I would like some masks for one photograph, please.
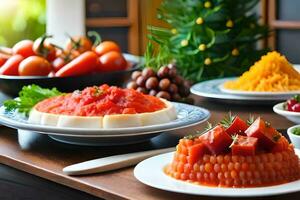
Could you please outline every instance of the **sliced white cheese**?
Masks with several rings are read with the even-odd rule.
[[[116,128],[133,127],[137,127],[142,126],[141,120],[140,117],[141,117],[140,114],[119,114],[117,115],[108,115],[104,116],[103,121],[103,128]]]
[[[41,119],[40,124],[42,125],[57,126],[58,120],[59,120],[59,116],[56,114],[47,113],[43,113],[41,117]]]
[[[103,117],[90,117],[76,116],[60,115],[59,118],[57,125],[57,127],[65,127],[82,128],[103,128]]]
[[[28,120],[29,123],[36,124],[41,124],[41,120],[43,113],[38,111],[34,108],[30,111],[30,112]]]
[[[160,124],[172,121],[177,118],[175,106],[166,100],[160,99],[166,104],[166,108],[161,110],[149,113],[131,114],[104,115],[104,117],[94,116],[96,117],[82,116],[58,115],[59,114],[44,113],[37,111],[34,107],[30,113],[28,121],[31,123],[45,125],[61,127],[86,128],[108,128],[120,128],[137,127],[151,125]]]

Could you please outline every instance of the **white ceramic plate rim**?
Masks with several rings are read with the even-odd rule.
[[[203,118],[199,119],[182,122],[180,122],[175,125],[171,122],[162,124],[140,127],[123,128],[107,129],[91,129],[62,127],[58,127],[39,125],[22,122],[15,120],[9,118],[4,115],[0,115],[0,120],[3,125],[13,128],[18,129],[32,131],[41,133],[46,134],[66,136],[83,137],[100,137],[123,136],[143,135],[144,134],[156,133],[173,130],[180,129],[196,125],[201,123],[207,120],[210,116],[210,112],[206,109],[201,107],[180,103],[171,102],[180,106],[188,107],[191,109],[197,109],[203,113]]]
[[[285,102],[280,102],[282,103],[279,103],[273,106],[273,111],[278,114],[286,117],[289,116],[300,117],[300,112],[296,112],[284,110],[283,106]]]
[[[281,101],[287,99],[288,96],[277,95],[269,96],[246,96],[226,93],[220,90],[219,85],[222,84],[227,81],[233,79],[231,78],[219,78],[221,79],[216,79],[205,81],[198,83],[197,83],[191,87],[190,91],[194,94],[200,96],[211,98],[228,100],[232,100],[253,101],[257,101],[268,102],[273,101],[271,102],[277,101]],[[208,84],[211,84],[210,87],[216,87],[216,89],[215,93],[204,90],[204,89],[200,91],[197,87],[203,87]],[[293,95],[288,95],[291,96]]]
[[[225,93],[238,95],[247,96],[263,96],[261,97],[268,96],[288,95],[287,96],[298,94],[300,93],[300,90],[291,91],[281,92],[264,92],[248,91],[236,90],[228,89],[224,87],[224,83],[223,83],[219,85],[219,89],[223,92]],[[237,79],[237,77],[236,77],[232,79]]]
[[[172,160],[174,152],[163,154],[149,158],[141,162],[135,167],[134,172],[134,176],[141,182],[149,186],[167,191],[187,194],[198,195],[226,197],[248,197],[269,196],[289,193],[296,192],[300,191],[300,180],[294,181],[289,183],[272,186],[264,187],[242,188],[232,188],[212,187],[197,185],[190,183],[174,179],[168,176],[163,172],[163,168]],[[296,154],[300,157],[300,150],[295,149]]]

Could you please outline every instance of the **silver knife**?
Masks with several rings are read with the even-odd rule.
[[[138,163],[147,158],[160,154],[175,151],[175,147],[170,147],[172,148],[168,148],[153,150],[124,154],[111,156],[92,160],[87,161],[71,165],[64,168],[63,167],[63,172],[68,175],[83,175],[104,172],[114,170],[127,167],[132,166]]]

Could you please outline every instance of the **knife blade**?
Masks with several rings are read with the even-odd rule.
[[[105,172],[114,170],[127,167],[132,166],[138,163],[147,158],[160,154],[175,151],[175,147],[170,147],[172,148],[168,148],[153,150],[123,154],[106,157],[87,161],[71,165],[64,168],[63,167],[63,172],[68,175],[85,175],[89,174]]]

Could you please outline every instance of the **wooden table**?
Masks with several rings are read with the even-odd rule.
[[[106,173],[76,177],[67,176],[62,173],[62,168],[71,164],[87,160],[115,154],[165,147],[175,145],[178,138],[190,133],[206,125],[204,124],[198,126],[183,130],[163,134],[148,142],[136,145],[131,145],[119,147],[83,147],[63,144],[52,140],[45,135],[34,134],[30,135],[17,135],[15,130],[3,127],[0,128],[0,163],[4,164],[9,166],[45,179],[85,192],[94,196],[106,199],[137,199],[141,200],[162,199],[219,199],[205,196],[193,196],[168,192],[152,188],[145,185],[136,180],[133,175],[133,167],[128,168]],[[211,111],[211,117],[209,121],[213,123],[218,122],[229,110],[234,114],[238,114],[245,119],[251,114],[257,116],[259,115],[270,121],[275,128],[280,129],[286,129],[294,124],[281,117],[273,113],[271,106],[253,106],[231,105],[218,102],[209,101],[201,98],[197,98],[197,105],[207,108]],[[274,197],[272,199],[300,199],[300,192]]]

